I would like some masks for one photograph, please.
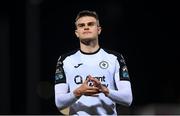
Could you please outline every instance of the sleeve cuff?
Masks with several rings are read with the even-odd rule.
[[[70,92],[70,96],[74,99],[77,100],[81,97],[76,97],[73,92],[74,91]]]

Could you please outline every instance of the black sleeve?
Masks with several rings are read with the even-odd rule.
[[[66,83],[66,78],[65,73],[63,67],[63,60],[64,60],[63,56],[60,56],[57,62],[55,76],[55,84],[62,83]]]
[[[120,67],[119,70],[120,76],[120,80],[126,80],[130,81],[129,73],[128,72],[128,68],[127,68],[125,60],[122,54],[119,54],[117,57],[117,59],[119,63]]]

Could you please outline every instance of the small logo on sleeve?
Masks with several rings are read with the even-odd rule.
[[[125,78],[129,78],[129,76],[127,66],[123,66],[125,67],[122,67],[122,77]]]
[[[63,77],[63,71],[61,67],[60,67],[56,69],[55,80],[57,81],[63,79],[64,75]]]

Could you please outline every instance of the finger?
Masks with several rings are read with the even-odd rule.
[[[95,93],[86,93],[83,95],[89,96],[93,96],[98,94],[99,92]]]
[[[92,86],[94,87],[89,86],[85,89],[90,90],[99,90],[99,88]]]
[[[92,95],[100,93],[100,91],[95,90],[97,91],[93,90],[86,90],[88,91],[84,92],[84,95]]]
[[[96,86],[98,86],[102,83],[100,81],[95,78],[91,78],[91,81],[93,81],[93,84]]]
[[[90,80],[94,78],[90,75],[88,76]]]
[[[83,93],[99,93],[99,90],[87,90]]]
[[[90,80],[97,82],[95,83],[100,83],[99,80],[93,77],[90,78]]]
[[[83,82],[86,84],[88,84],[89,80],[90,80],[89,75],[86,80]]]

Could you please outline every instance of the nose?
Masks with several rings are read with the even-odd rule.
[[[89,30],[89,26],[87,24],[84,28],[84,30]]]

